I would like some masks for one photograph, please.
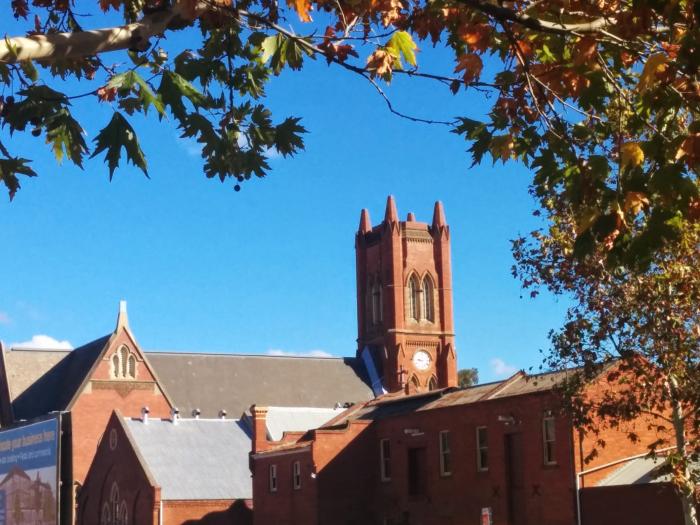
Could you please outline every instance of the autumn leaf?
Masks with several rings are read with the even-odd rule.
[[[648,206],[650,202],[648,198],[644,192],[631,191],[626,193],[625,197],[624,206],[625,211],[631,212],[632,214],[637,215],[644,207]]]
[[[287,4],[291,7],[296,10],[300,20],[303,22],[311,22],[312,20],[309,14],[309,10],[311,9],[311,3],[307,0],[287,0]]]
[[[121,5],[124,2],[121,0],[100,0],[100,8],[105,12],[109,10],[111,8],[117,11],[120,9]]]
[[[700,161],[700,133],[695,133],[686,137],[677,151],[675,159],[679,160],[684,158],[688,166],[692,168],[696,166]]]
[[[634,142],[630,142],[623,144],[620,148],[620,161],[621,169],[624,169],[628,167],[636,167],[641,165],[644,160],[644,153],[638,143]]]
[[[473,53],[468,53],[459,57],[459,61],[457,66],[455,69],[455,73],[464,71],[463,76],[464,82],[467,84],[479,78],[481,72],[483,68],[483,64],[481,58],[477,55]]]
[[[489,39],[491,32],[491,27],[487,24],[469,24],[463,26],[460,30],[459,35],[462,41],[472,50],[483,52],[489,47]]]
[[[658,81],[658,75],[665,72],[668,66],[668,58],[662,53],[657,53],[650,56],[647,60],[642,71],[637,88],[641,93],[653,88]]]
[[[379,76],[388,82],[392,79],[391,78],[393,67],[397,59],[396,56],[386,49],[377,49],[367,58],[367,68],[371,73],[371,77]]]

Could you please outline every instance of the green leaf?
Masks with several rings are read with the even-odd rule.
[[[174,116],[180,120],[185,118],[187,112],[182,100],[183,96],[188,99],[194,107],[207,107],[207,98],[183,77],[176,72],[167,70],[163,73],[160,85],[158,89],[158,94],[164,106],[169,106]]]
[[[142,170],[146,176],[148,176],[145,156],[141,149],[136,135],[133,129],[126,119],[119,112],[115,112],[112,118],[107,126],[101,130],[95,139],[96,148],[90,158],[93,158],[102,151],[107,151],[105,159],[108,164],[110,172],[110,181],[113,175],[114,170],[118,167],[121,155],[121,149],[124,148],[126,152],[127,160]]]
[[[407,63],[414,67],[417,65],[415,51],[418,49],[410,34],[405,31],[398,31],[393,34],[387,45],[387,48],[396,52],[396,55],[400,54]]]
[[[308,132],[303,126],[299,125],[301,119],[291,117],[286,119],[280,124],[275,127],[274,145],[277,151],[285,157],[294,154],[299,150],[304,150],[304,145],[301,134]]]
[[[88,149],[83,137],[83,129],[75,119],[70,114],[67,109],[61,109],[57,113],[46,120],[46,136],[47,142],[52,143],[54,154],[60,164],[65,153],[75,164],[82,168],[82,159],[84,154],[87,153]]]
[[[25,60],[20,62],[20,66],[23,72],[32,82],[36,82],[39,77],[38,72],[36,68],[33,64],[31,60]]]
[[[132,70],[118,75],[113,76],[107,84],[107,88],[116,88],[121,95],[132,91],[136,93],[145,113],[147,113],[150,106],[154,106],[160,115],[164,115],[164,107],[162,102],[154,93],[149,85],[137,72]]]
[[[0,180],[8,189],[10,201],[12,200],[20,186],[17,174],[24,175],[29,177],[33,177],[37,175],[27,164],[31,161],[23,158],[9,158],[7,159],[0,159]]]

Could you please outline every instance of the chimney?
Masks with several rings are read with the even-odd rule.
[[[226,419],[227,413],[228,412],[224,409],[221,409],[219,412],[219,418],[223,420],[224,419]]]
[[[413,212],[409,212],[407,216],[407,222],[415,222],[416,220],[415,216]]]
[[[259,407],[253,404],[250,409],[252,414],[253,438],[253,443],[252,452],[255,453],[266,449],[268,444],[266,418],[268,410],[267,407]]]
[[[192,414],[195,419],[199,419],[201,412],[202,411],[198,408],[195,408],[192,412]]]
[[[171,410],[171,420],[174,425],[178,424],[178,420],[180,419],[180,413],[178,408],[174,406]]]
[[[446,222],[445,215],[442,203],[440,201],[436,201],[434,208],[433,220],[432,227],[437,230],[442,227],[446,226]]]
[[[148,423],[149,413],[150,412],[148,407],[146,406],[144,406],[141,411],[141,418],[143,423],[146,424]]]

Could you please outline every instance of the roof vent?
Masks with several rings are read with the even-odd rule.
[[[222,419],[226,419],[227,413],[225,409],[221,409],[219,412],[219,418]]]
[[[148,423],[148,419],[150,410],[149,410],[148,406],[144,406],[141,411],[141,417],[142,421],[144,424]]]
[[[171,420],[173,424],[177,424],[179,419],[180,419],[180,413],[178,408],[177,407],[173,407],[171,411]]]
[[[192,411],[192,415],[195,419],[199,419],[201,412],[202,411],[198,408],[196,408]]]

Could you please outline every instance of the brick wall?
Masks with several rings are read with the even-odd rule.
[[[177,500],[177,501],[163,501],[163,525],[252,525],[252,502],[241,500]]]
[[[582,525],[680,525],[684,523],[681,503],[672,486],[665,483],[653,483],[648,484],[585,488],[581,492],[582,518]]]

